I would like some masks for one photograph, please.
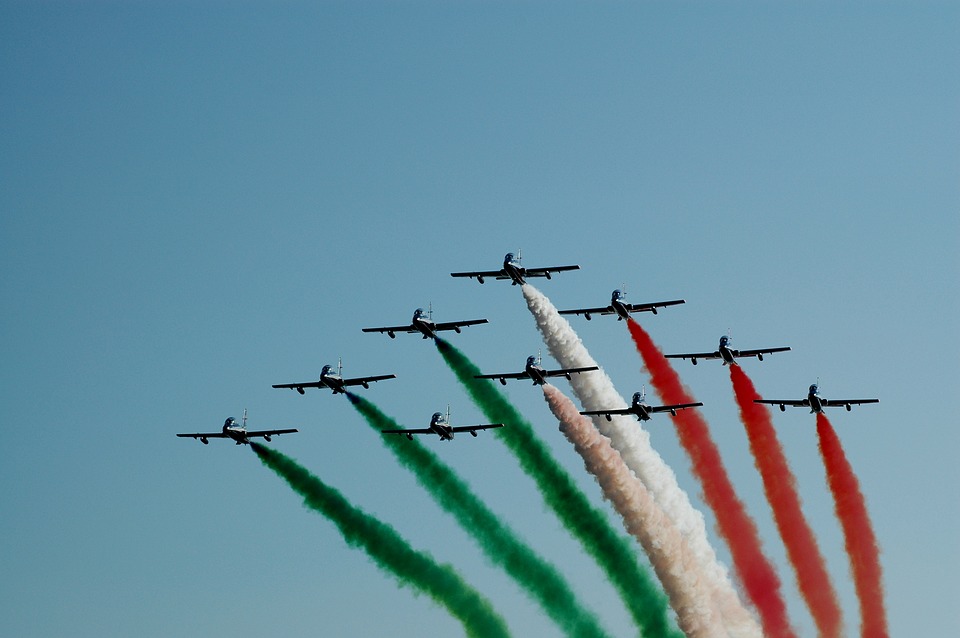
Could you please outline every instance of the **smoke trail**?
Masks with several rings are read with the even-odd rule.
[[[761,475],[766,496],[795,573],[798,587],[816,623],[820,636],[833,637],[842,635],[842,613],[814,534],[803,514],[794,476],[790,469],[772,423],[768,408],[753,401],[760,398],[752,382],[739,366],[730,366],[730,377],[756,466]]]
[[[701,567],[701,577],[712,586],[715,603],[722,613],[727,630],[734,636],[745,638],[759,638],[762,634],[759,625],[743,605],[707,538],[706,527],[702,514],[692,506],[687,495],[680,487],[672,470],[651,446],[649,435],[630,418],[614,415],[609,423],[603,416],[593,420],[602,434],[608,437],[627,465],[645,485],[658,504],[685,538]],[[530,284],[522,286],[524,297],[551,354],[563,367],[581,367],[597,365],[569,324],[546,297]],[[626,404],[604,371],[573,376],[570,385],[585,409],[626,408]]]
[[[764,553],[757,528],[734,489],[706,422],[697,410],[682,410],[673,419],[681,445],[689,457],[704,497],[717,519],[717,528],[730,550],[737,573],[750,599],[757,608],[765,633],[770,636],[794,636],[780,590],[780,579]],[[634,319],[628,319],[627,324],[657,392],[665,403],[689,403],[694,400],[681,382],[680,378],[643,328]]]
[[[565,470],[558,464],[549,450],[530,425],[490,380],[474,378],[482,372],[461,352],[444,340],[437,339],[436,344],[442,356],[474,401],[491,421],[505,423],[506,427],[496,430],[498,436],[518,459],[524,472],[534,479],[542,496],[564,525],[601,567],[617,590],[644,636],[677,636],[670,626],[669,611],[665,598],[646,572],[640,567],[630,543],[615,531],[602,512],[593,507]]]
[[[640,542],[660,580],[678,617],[680,627],[689,638],[703,638],[726,635],[719,612],[715,611],[709,585],[699,577],[700,568],[688,545],[674,525],[655,502],[644,485],[629,469],[607,439],[600,434],[588,419],[580,415],[571,400],[552,385],[543,385],[544,396],[551,410],[560,422],[560,430],[583,458],[586,468],[598,480],[605,498],[609,499],[621,517],[627,530]]]
[[[673,420],[681,443],[691,460],[693,471],[701,486],[705,500],[716,516],[718,531],[730,548],[735,567],[747,594],[758,610],[766,634],[775,637],[796,635],[790,626],[784,601],[781,594],[779,578],[774,568],[762,551],[762,545],[755,523],[748,515],[743,503],[736,494],[706,422],[696,410],[683,410]],[[691,396],[666,358],[639,324],[631,319],[626,323],[661,399],[668,404],[693,402]]]
[[[865,638],[884,638],[889,636],[886,617],[879,549],[858,480],[844,452],[838,437],[826,416],[819,412],[816,417],[819,446],[825,467],[827,480],[835,503],[835,510],[842,527],[856,590],[860,605],[861,625],[861,635]]]
[[[420,484],[442,508],[455,517],[463,529],[472,535],[489,559],[502,568],[537,601],[550,617],[570,636],[607,636],[596,617],[582,606],[560,573],[529,547],[474,494],[465,481],[418,441],[399,436],[384,437],[384,442],[403,466],[413,472]],[[351,393],[346,393],[351,402],[378,434],[381,429],[397,429],[398,424],[367,400]]]
[[[494,610],[490,602],[464,581],[458,572],[450,565],[437,563],[429,553],[415,550],[391,527],[351,505],[339,492],[281,453],[251,441],[251,447],[263,463],[287,481],[290,486],[303,497],[306,506],[324,515],[336,525],[349,545],[363,549],[381,569],[395,576],[399,584],[413,587],[417,593],[424,592],[435,602],[443,606],[462,623],[467,635],[482,638],[489,636],[508,637],[509,633],[503,619]]]

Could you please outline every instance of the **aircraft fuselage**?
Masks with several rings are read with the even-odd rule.
[[[546,382],[546,378],[544,375],[544,369],[540,366],[529,362],[525,367],[525,372],[532,380],[535,385],[544,385]]]
[[[414,315],[412,323],[415,328],[422,334],[424,339],[429,338],[436,338],[435,325],[432,320],[423,318],[419,312]]]
[[[332,390],[333,394],[341,393],[345,393],[345,387],[342,379],[339,375],[322,373],[319,380],[324,386]]]
[[[525,284],[524,276],[526,271],[523,267],[516,264],[510,258],[504,259],[503,268],[512,281],[512,285],[521,285]]]

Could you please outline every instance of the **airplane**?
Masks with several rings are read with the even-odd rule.
[[[693,364],[697,365],[699,359],[723,359],[723,365],[737,365],[736,358],[756,356],[762,362],[764,354],[789,351],[791,347],[784,347],[750,350],[737,350],[730,347],[731,343],[730,337],[726,336],[721,336],[719,343],[719,347],[718,351],[702,353],[670,354],[664,356],[667,358],[691,359]]]
[[[272,388],[287,388],[296,390],[299,394],[304,395],[304,388],[330,388],[334,394],[346,392],[345,387],[361,385],[368,390],[369,383],[387,379],[396,378],[394,374],[344,379],[341,375],[342,371],[342,363],[338,363],[338,369],[334,373],[332,365],[324,365],[318,381],[273,385]]]
[[[779,405],[781,411],[785,411],[785,406],[800,407],[810,407],[810,413],[823,413],[823,408],[828,407],[845,407],[848,412],[853,404],[879,403],[879,399],[827,399],[819,394],[818,384],[812,384],[809,388],[807,399],[797,400],[778,400],[758,399],[753,402],[763,404]]]
[[[442,441],[453,440],[455,433],[462,432],[469,432],[472,436],[476,437],[479,430],[491,429],[503,427],[503,423],[463,426],[458,426],[454,427],[449,424],[449,407],[446,418],[441,412],[435,412],[432,417],[429,428],[415,429],[404,429],[382,430],[382,434],[398,434],[406,436],[409,440],[413,440],[413,435],[418,434],[437,434]]]
[[[591,320],[591,315],[595,314],[600,315],[617,314],[619,322],[629,318],[630,313],[636,312],[647,311],[657,314],[657,308],[686,303],[684,300],[677,300],[638,304],[630,304],[622,301],[626,294],[621,289],[615,289],[612,293],[610,305],[606,307],[573,309],[558,311],[562,315],[575,314],[584,315],[587,320]]]
[[[373,332],[386,333],[391,338],[395,338],[397,332],[413,333],[420,332],[425,340],[427,337],[437,338],[436,332],[450,330],[460,333],[460,327],[488,323],[487,319],[482,319],[440,323],[435,323],[432,319],[432,312],[428,315],[424,309],[418,307],[413,314],[412,324],[405,326],[395,326],[371,328],[363,328],[362,332]]]
[[[246,431],[247,411],[248,410],[244,409],[242,424],[238,425],[234,417],[228,417],[225,421],[221,432],[198,433],[185,433],[177,434],[178,437],[184,437],[198,439],[205,445],[209,443],[208,439],[213,438],[229,438],[235,441],[237,445],[250,443],[250,438],[257,437],[263,437],[267,442],[271,441],[271,436],[298,432],[298,429],[288,429],[253,431]]]
[[[501,280],[512,279],[512,285],[525,284],[525,277],[544,277],[551,279],[551,273],[575,270],[579,270],[579,265],[560,266],[541,268],[526,268],[521,265],[521,258],[518,251],[516,258],[512,252],[505,255],[502,269],[495,271],[482,271],[460,272],[450,273],[454,277],[476,278],[481,285],[486,277]]]
[[[633,415],[637,417],[638,421],[646,421],[650,420],[652,414],[660,412],[669,412],[675,417],[678,410],[703,406],[700,402],[694,403],[659,406],[651,406],[645,402],[645,391],[640,391],[633,394],[631,406],[625,409],[616,409],[585,411],[580,412],[580,414],[589,416],[596,415],[604,415],[609,422],[612,415]]]
[[[548,377],[563,376],[570,380],[570,374],[599,370],[598,366],[551,370],[545,370],[541,365],[540,357],[531,355],[527,359],[524,371],[513,373],[490,374],[482,375],[475,375],[475,378],[482,379],[498,379],[502,385],[506,385],[506,379],[532,379],[534,385],[543,385]]]

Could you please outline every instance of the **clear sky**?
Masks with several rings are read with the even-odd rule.
[[[445,611],[397,586],[244,449],[216,440],[206,447],[173,434],[213,428],[248,408],[251,428],[298,427],[302,431],[273,444],[436,557],[452,563],[495,604],[517,636],[558,634],[542,613],[417,486],[343,397],[271,389],[270,384],[312,379],[342,355],[345,375],[398,374],[363,394],[405,425],[419,427],[449,403],[458,424],[483,421],[429,342],[361,333],[360,328],[406,322],[414,308],[432,303],[436,320],[489,318],[450,340],[487,372],[517,370],[542,344],[517,288],[452,279],[450,271],[497,268],[505,252],[522,248],[526,266],[578,263],[583,269],[537,285],[560,307],[603,304],[624,283],[633,302],[685,298],[688,303],[639,320],[666,351],[708,350],[728,331],[740,348],[790,345],[794,351],[743,364],[763,395],[799,398],[819,378],[824,395],[880,398],[881,403],[831,415],[864,492],[880,544],[892,635],[925,636],[960,634],[960,479],[956,415],[960,260],[960,11],[955,3],[451,3],[1,2],[0,7],[0,389],[3,435],[0,481],[0,634],[14,636],[172,636],[457,635],[459,626]],[[560,568],[613,635],[630,635],[631,625],[612,589],[552,516],[504,446],[490,433],[428,444],[459,470],[491,507]],[[679,367],[703,408],[731,475],[781,573],[793,623],[805,637],[814,629],[795,587],[739,422],[727,374],[718,364]],[[849,634],[857,635],[857,606],[810,415],[798,410],[773,416],[840,595]],[[572,324],[625,396],[649,383],[623,324],[601,318]],[[505,389],[596,504],[610,511],[535,388],[519,383]],[[668,417],[650,422],[654,444],[704,513],[719,555],[729,564]]]

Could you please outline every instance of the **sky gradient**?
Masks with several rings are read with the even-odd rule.
[[[252,451],[216,440],[205,446],[173,436],[219,426],[248,407],[251,428],[299,427],[272,445],[442,562],[453,564],[492,603],[516,635],[556,636],[556,628],[423,492],[341,396],[274,390],[269,385],[316,379],[322,365],[343,357],[345,375],[397,374],[362,395],[408,427],[422,427],[449,403],[456,424],[484,420],[433,347],[417,337],[362,334],[359,328],[403,323],[431,302],[436,320],[489,318],[450,340],[487,373],[517,369],[543,346],[518,287],[453,279],[449,272],[498,268],[504,253],[522,248],[525,266],[580,264],[582,270],[535,283],[559,309],[603,304],[624,284],[631,303],[682,298],[688,303],[637,318],[664,352],[709,351],[725,333],[741,348],[792,346],[792,351],[743,364],[762,396],[800,398],[817,379],[826,397],[878,397],[881,403],[829,414],[865,496],[880,547],[891,635],[960,634],[960,542],[958,432],[950,403],[960,389],[955,334],[960,316],[960,9],[952,3],[538,3],[438,3],[0,2],[0,370],[5,456],[0,468],[0,634],[21,636],[392,635],[458,635],[460,624],[426,599],[399,588],[260,464]],[[536,489],[495,436],[426,442],[465,478],[485,502],[560,569],[613,635],[631,635],[630,619],[600,571],[543,506]],[[792,622],[801,636],[813,631],[767,505],[727,377],[717,361],[676,367],[699,402],[728,471],[780,575]],[[857,601],[809,413],[776,410],[772,418],[838,593],[849,635],[858,630]],[[570,322],[625,397],[649,383],[625,326],[608,316]],[[588,495],[619,524],[536,389],[519,382],[504,390]],[[731,565],[667,416],[648,422],[654,445],[704,514],[717,553]]]

